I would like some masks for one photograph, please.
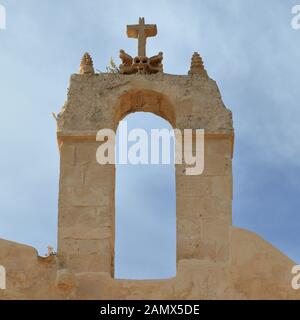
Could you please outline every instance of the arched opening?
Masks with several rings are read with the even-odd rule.
[[[167,165],[167,159],[162,160],[162,137],[159,141],[159,149],[155,148],[151,139],[151,129],[167,129],[171,134],[173,130],[171,124],[163,118],[148,112],[136,112],[128,115],[123,119],[122,123],[127,125],[127,132],[129,139],[133,129],[143,129],[148,135],[148,164],[132,164],[129,158],[127,164],[120,164],[120,144],[124,144],[124,131],[118,125],[116,145],[115,217],[115,248],[114,275],[116,279],[164,279],[174,277],[176,273],[176,196],[174,154],[174,139],[170,140],[170,151],[169,149],[170,161]],[[159,152],[159,163],[154,165],[151,156],[151,146],[153,151]],[[137,141],[128,141],[127,150],[130,158],[130,150]],[[141,149],[136,153],[141,157]]]
[[[150,112],[161,117],[166,120],[175,128],[176,126],[176,117],[173,105],[171,103],[167,97],[161,93],[151,90],[140,89],[138,90],[133,90],[127,91],[118,98],[118,102],[115,115],[115,128],[116,130],[120,120],[122,120],[127,115],[132,113],[141,111],[146,112]]]

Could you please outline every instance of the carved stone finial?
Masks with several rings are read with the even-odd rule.
[[[95,72],[94,73],[93,61],[89,53],[85,52],[81,60],[80,66],[80,70],[79,73],[82,74],[94,74]]]
[[[149,58],[146,55],[146,40],[148,37],[152,37],[156,36],[157,32],[157,28],[155,24],[145,24],[145,18],[139,18],[139,24],[135,25],[127,25],[127,34],[129,38],[138,38],[138,55],[134,58],[132,57],[123,50],[120,50],[120,59],[122,60],[122,64],[120,66],[120,73],[125,74],[131,74],[135,73],[146,74],[152,74],[154,73],[163,72],[163,64],[162,66],[163,55],[161,51],[159,54]]]
[[[207,77],[207,72],[204,67],[203,61],[201,57],[198,52],[194,52],[194,53],[191,60],[191,66],[189,71],[189,75],[195,75],[193,74],[201,75]]]

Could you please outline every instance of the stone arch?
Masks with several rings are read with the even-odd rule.
[[[161,117],[169,122],[174,129],[176,126],[175,107],[171,103],[167,97],[163,94],[157,91],[144,89],[134,89],[120,95],[117,102],[115,116],[114,124],[114,128],[116,131],[119,121],[129,114],[140,111],[145,112],[150,112]]]
[[[116,76],[103,74],[92,77],[77,75],[72,76],[68,98],[64,108],[58,117],[58,138],[60,149],[61,168],[60,175],[58,250],[61,265],[77,272],[103,272],[112,276],[114,272],[115,216],[115,165],[99,165],[96,160],[96,154],[99,143],[96,139],[97,130],[107,128],[115,130],[120,120],[128,114],[138,111],[150,112],[167,120],[174,129],[205,129],[205,168],[203,174],[196,176],[185,175],[185,164],[175,164],[176,184],[176,255],[177,263],[191,259],[225,262],[229,260],[229,228],[231,224],[232,178],[231,163],[233,135],[231,113],[223,105],[214,82],[200,78],[165,75],[157,77],[136,75],[132,76]]]

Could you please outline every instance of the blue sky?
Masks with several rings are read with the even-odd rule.
[[[164,69],[166,73],[187,74],[192,53],[199,50],[209,74],[218,83],[225,105],[232,110],[235,130],[233,224],[256,232],[300,264],[300,179],[300,125],[299,81],[300,69],[300,32],[291,28],[291,8],[300,1],[254,0],[151,1],[147,2],[133,1],[74,1],[0,0],[7,10],[7,29],[0,32],[0,109],[1,113],[0,138],[1,149],[0,166],[0,237],[32,245],[43,255],[48,244],[56,245],[59,160],[55,133],[56,127],[51,112],[58,113],[66,98],[69,76],[78,71],[81,55],[88,50],[93,57],[96,69],[104,71],[111,57],[118,61],[118,51],[122,48],[133,54],[137,51],[136,40],[126,38],[125,28],[126,24],[136,23],[139,16],[145,16],[146,22],[158,24],[158,36],[148,40],[148,55],[164,51]],[[128,188],[117,205],[124,213],[119,223],[125,229],[119,233],[124,239],[119,258],[123,265],[118,274],[154,277],[170,275],[174,272],[174,224],[173,204],[172,168],[157,167],[143,170],[130,168],[119,172],[119,185]],[[148,187],[143,186],[144,198],[139,197],[138,205],[147,203],[147,209],[142,219],[137,204],[131,212],[121,200],[125,198],[136,201],[135,193],[143,181],[148,181]],[[148,127],[162,125],[162,120],[150,116],[143,119]],[[138,227],[137,222],[149,237],[136,241]],[[143,252],[155,252],[154,248],[161,248],[151,260]],[[129,120],[132,126],[141,121],[140,115]],[[135,228],[135,238],[129,237],[128,226]],[[158,179],[165,176],[169,183],[164,187]],[[161,199],[169,194],[170,202],[166,203]],[[130,251],[128,247],[137,243],[141,244]],[[158,210],[166,212],[164,216],[156,214]],[[159,226],[155,234],[153,225]]]

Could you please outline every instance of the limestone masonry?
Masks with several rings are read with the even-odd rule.
[[[138,57],[132,58],[121,49],[120,56],[122,62],[119,73],[95,73],[90,55],[86,53],[81,62],[79,73],[71,76],[67,100],[57,118],[57,136],[60,155],[59,207],[58,218],[58,246],[57,255],[50,254],[47,258],[39,257],[36,250],[28,246],[0,239],[0,265],[5,266],[7,274],[7,290],[0,290],[0,299],[271,299],[300,299],[300,292],[292,289],[291,282],[293,277],[291,270],[295,263],[257,235],[232,226],[232,163],[234,136],[231,111],[224,106],[217,84],[209,78],[198,53],[193,54],[189,75],[174,75],[162,73],[162,53],[147,59],[145,47],[147,36],[154,36],[157,30],[155,25],[146,25],[144,20],[140,18],[139,25],[128,26],[128,36],[138,38],[139,44]],[[177,263],[177,276],[171,279],[150,281],[115,280],[114,273],[115,205],[114,201],[115,179],[115,165],[99,165],[96,160],[96,151],[100,144],[96,140],[97,130],[105,128],[116,129],[120,120],[130,113],[137,111],[151,112],[169,121],[173,128],[184,129],[205,129],[205,165],[203,174],[196,176],[185,175],[185,165],[176,165]]]

